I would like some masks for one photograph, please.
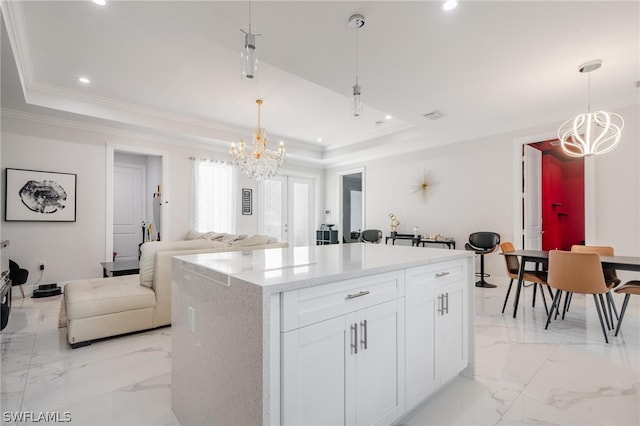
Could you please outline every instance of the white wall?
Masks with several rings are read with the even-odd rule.
[[[73,223],[21,222],[2,222],[2,238],[10,240],[11,258],[30,271],[28,285],[33,285],[39,277],[38,261],[46,261],[47,266],[40,284],[102,276],[100,263],[106,259],[106,180],[107,146],[126,146],[140,149],[167,152],[167,170],[162,170],[167,182],[166,188],[162,188],[165,210],[165,218],[168,222],[168,235],[161,236],[165,240],[181,240],[191,227],[190,211],[191,157],[227,160],[227,153],[194,146],[180,145],[183,141],[160,141],[152,136],[99,129],[93,130],[83,125],[76,126],[65,121],[65,127],[52,124],[50,119],[4,117],[2,121],[2,141],[0,154],[3,180],[5,167],[53,171],[77,174],[77,221]],[[242,174],[239,178],[239,187],[254,188],[254,215],[243,217],[238,206],[238,233],[254,234],[257,230],[257,206],[255,202],[255,182]]]
[[[560,122],[548,125],[426,150],[425,151],[367,162],[360,165],[365,167],[365,227],[382,229],[385,235],[389,234],[389,213],[395,213],[401,223],[398,232],[411,233],[414,226],[419,226],[422,234],[438,233],[455,238],[458,249],[463,249],[470,233],[477,231],[494,231],[500,233],[503,241],[515,241],[514,222],[520,220],[514,212],[514,147],[530,136],[555,133]],[[613,152],[596,158],[596,243],[614,246],[617,254],[640,256],[640,132],[639,127],[640,107],[634,107],[615,111],[625,118],[625,126],[620,144]],[[342,168],[326,170],[326,191],[325,206],[338,214],[338,173]],[[425,201],[411,193],[423,171],[430,171],[436,183]],[[499,255],[488,255],[485,260],[488,273],[505,276],[504,260]]]

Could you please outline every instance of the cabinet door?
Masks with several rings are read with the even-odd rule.
[[[283,410],[283,423],[287,425],[345,425],[345,378],[347,365],[354,362],[350,356],[349,335],[345,315],[288,332],[283,334],[282,368]]]
[[[422,291],[406,296],[406,326],[406,393],[407,409],[411,408],[429,396],[438,386],[435,362],[435,333],[436,299],[432,286],[425,286]]]
[[[402,341],[403,311],[402,299],[397,299],[361,310],[356,313],[356,322],[358,329],[358,353],[355,359],[356,414],[355,421],[357,425],[388,424],[398,417],[404,408],[404,386],[403,351],[404,345]]]
[[[445,311],[436,317],[436,344],[437,348],[436,363],[439,373],[440,379],[443,383],[456,375],[467,366],[468,356],[468,310],[466,284],[462,281],[457,281],[442,286],[437,289],[437,293],[445,295],[444,302]]]

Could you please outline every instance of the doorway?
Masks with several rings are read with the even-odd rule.
[[[564,154],[557,139],[523,145],[523,219],[524,229],[523,248],[531,249],[554,250],[552,249],[570,250],[573,244],[585,244],[585,168],[584,159],[569,157]],[[538,243],[533,240],[537,225],[540,237]]]
[[[166,156],[163,152],[152,150],[138,150],[130,147],[107,145],[107,200],[106,240],[105,262],[113,261],[138,260],[140,244],[147,241],[161,240],[167,235],[168,227],[165,219],[167,215],[167,207],[165,186]]]
[[[344,172],[340,174],[341,211],[340,220],[340,227],[342,230],[344,243],[357,242],[361,232],[364,228],[364,199],[363,170],[357,171]]]

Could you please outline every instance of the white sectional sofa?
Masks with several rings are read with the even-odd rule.
[[[171,324],[171,257],[179,255],[287,247],[287,243],[277,243],[265,236],[256,235],[251,237],[229,242],[200,238],[184,241],[148,242],[141,246],[140,273],[135,275],[80,280],[66,283],[64,290],[64,296],[68,328],[68,341],[73,348],[89,344],[93,340],[167,325]]]

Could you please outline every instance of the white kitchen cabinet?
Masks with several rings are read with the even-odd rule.
[[[473,374],[473,302],[473,254],[469,252],[367,244],[341,244],[183,256],[173,258],[172,355],[172,409],[182,424],[342,425],[395,424],[411,409],[424,402],[464,367]]]
[[[444,284],[437,288],[437,293],[441,298],[441,312],[436,311],[436,368],[438,372],[440,381],[443,384],[459,374],[467,366],[468,356],[468,338],[467,317],[468,313],[466,287],[465,282],[460,280]]]
[[[292,425],[389,424],[401,414],[404,408],[404,371],[403,367],[404,351],[402,332],[404,312],[402,299],[395,299],[364,308],[344,315],[290,331],[282,334],[283,347],[282,356],[283,423]]]
[[[406,273],[406,326],[406,406],[409,410],[425,399],[447,381],[456,375],[467,366],[468,355],[467,298],[467,275],[466,264],[463,260],[435,265],[408,269]]]

